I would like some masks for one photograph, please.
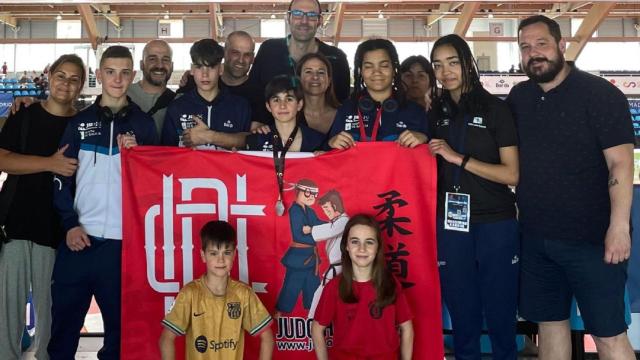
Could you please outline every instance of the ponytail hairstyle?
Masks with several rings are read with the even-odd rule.
[[[353,226],[360,225],[367,226],[374,230],[378,245],[376,255],[372,265],[372,269],[371,280],[376,291],[376,295],[375,306],[381,309],[388,305],[393,304],[396,299],[396,283],[390,271],[386,265],[384,254],[384,244],[379,224],[372,215],[359,214],[350,218],[344,230],[340,245],[341,252],[342,274],[339,280],[339,295],[341,300],[346,303],[356,303],[359,301],[353,291],[353,265],[347,249],[350,231]]]
[[[357,48],[354,59],[354,89],[350,98],[356,105],[361,95],[365,92],[366,86],[362,77],[362,68],[364,59],[364,55],[368,52],[378,50],[384,50],[388,55],[391,61],[393,71],[392,92],[393,96],[400,106],[403,106],[406,100],[405,89],[401,79],[399,58],[395,47],[392,42],[386,39],[374,38],[362,42]]]

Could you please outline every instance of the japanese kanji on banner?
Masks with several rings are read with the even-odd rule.
[[[159,359],[158,339],[162,329],[161,321],[171,306],[180,288],[206,271],[200,257],[199,229],[208,221],[218,219],[229,221],[238,231],[237,256],[231,276],[252,286],[269,311],[281,315],[272,325],[275,340],[274,359],[316,359],[310,332],[312,315],[324,283],[338,273],[339,243],[346,220],[357,213],[369,213],[379,220],[384,237],[387,263],[404,289],[414,316],[414,359],[443,359],[440,294],[435,241],[436,165],[426,146],[408,150],[394,143],[359,143],[355,148],[320,155],[300,154],[287,155],[284,179],[284,215],[277,216],[278,187],[271,153],[235,153],[161,147],[138,147],[122,153],[123,179],[122,335],[122,359]],[[283,286],[286,273],[295,270],[295,259],[287,259],[287,251],[301,236],[310,242],[319,266],[307,279]],[[257,359],[259,340],[246,334],[245,359]],[[329,326],[326,339],[329,347],[333,342],[333,332]],[[293,207],[305,208],[304,217]],[[183,348],[176,356],[183,358]]]

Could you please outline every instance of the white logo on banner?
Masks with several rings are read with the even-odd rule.
[[[173,295],[165,297],[165,313],[169,310],[174,299],[173,294],[177,293],[181,286],[179,280],[175,279],[175,264],[174,257],[177,253],[175,249],[173,236],[174,222],[174,215],[182,215],[182,246],[180,250],[182,256],[183,270],[182,286],[193,280],[193,217],[183,215],[208,215],[217,214],[219,220],[228,221],[229,214],[237,216],[236,220],[239,279],[250,285],[247,255],[247,216],[265,216],[264,209],[266,205],[244,204],[247,200],[247,188],[246,175],[236,175],[236,203],[230,204],[226,185],[222,180],[214,178],[182,178],[176,179],[181,185],[181,199],[184,203],[176,204],[174,214],[173,175],[163,175],[163,188],[162,205],[158,204],[152,205],[145,214],[145,245],[147,278],[150,286],[157,292]],[[164,272],[162,281],[156,278],[156,244],[155,221],[162,211],[162,215]],[[216,191],[218,195],[218,203],[191,203],[193,192],[197,189],[211,189]],[[256,283],[251,284],[255,292],[267,293],[266,283]]]

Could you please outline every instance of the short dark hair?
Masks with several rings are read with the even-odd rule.
[[[410,68],[415,64],[419,64],[423,69],[426,73],[429,80],[429,85],[436,83],[435,73],[431,64],[428,59],[421,55],[413,55],[405,59],[400,65],[400,74],[410,71]]]
[[[518,41],[519,39],[520,31],[525,27],[537,23],[542,23],[546,25],[550,33],[557,43],[559,43],[562,37],[560,27],[558,23],[554,20],[543,15],[536,15],[523,19],[518,26]]]
[[[100,68],[106,59],[111,58],[125,58],[131,60],[133,65],[133,57],[130,50],[127,47],[119,45],[114,45],[107,48],[102,54],[100,61]]]
[[[86,78],[86,73],[83,60],[75,54],[63,54],[58,59],[53,62],[49,69],[50,74],[55,73],[60,66],[66,63],[72,64],[76,66],[80,69],[81,81],[80,88],[83,88]],[[44,73],[39,76],[44,77]]]
[[[216,41],[207,37],[207,39],[202,39],[194,42],[190,49],[191,64],[202,65],[209,67],[214,67],[221,63],[224,56],[224,48]]]
[[[321,14],[322,12],[321,4],[320,4],[319,0],[315,0],[316,4],[317,4],[319,13]],[[292,4],[297,0],[291,0],[290,5],[289,3],[288,11],[290,11],[292,7]]]
[[[297,101],[304,100],[304,94],[298,77],[284,74],[275,76],[265,87],[265,102],[268,102],[272,97],[277,95],[283,92],[287,92],[287,94],[290,90],[295,97]]]
[[[235,249],[237,242],[235,229],[226,221],[215,220],[207,222],[202,228],[200,232],[201,246],[203,251],[206,251],[208,245],[214,247],[223,248],[230,247]]]

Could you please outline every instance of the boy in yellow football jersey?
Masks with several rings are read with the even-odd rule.
[[[234,359],[243,360],[244,338],[244,330],[253,336],[260,336],[260,360],[271,359],[274,342],[270,327],[272,320],[271,316],[252,289],[245,284],[231,279],[229,275],[236,253],[236,233],[231,225],[223,221],[211,221],[204,225],[200,232],[202,246],[201,257],[207,268],[206,274],[184,286],[180,291],[171,310],[162,322],[164,328],[159,343],[163,360],[175,359],[175,336],[186,336],[185,356],[187,360],[196,359]]]

